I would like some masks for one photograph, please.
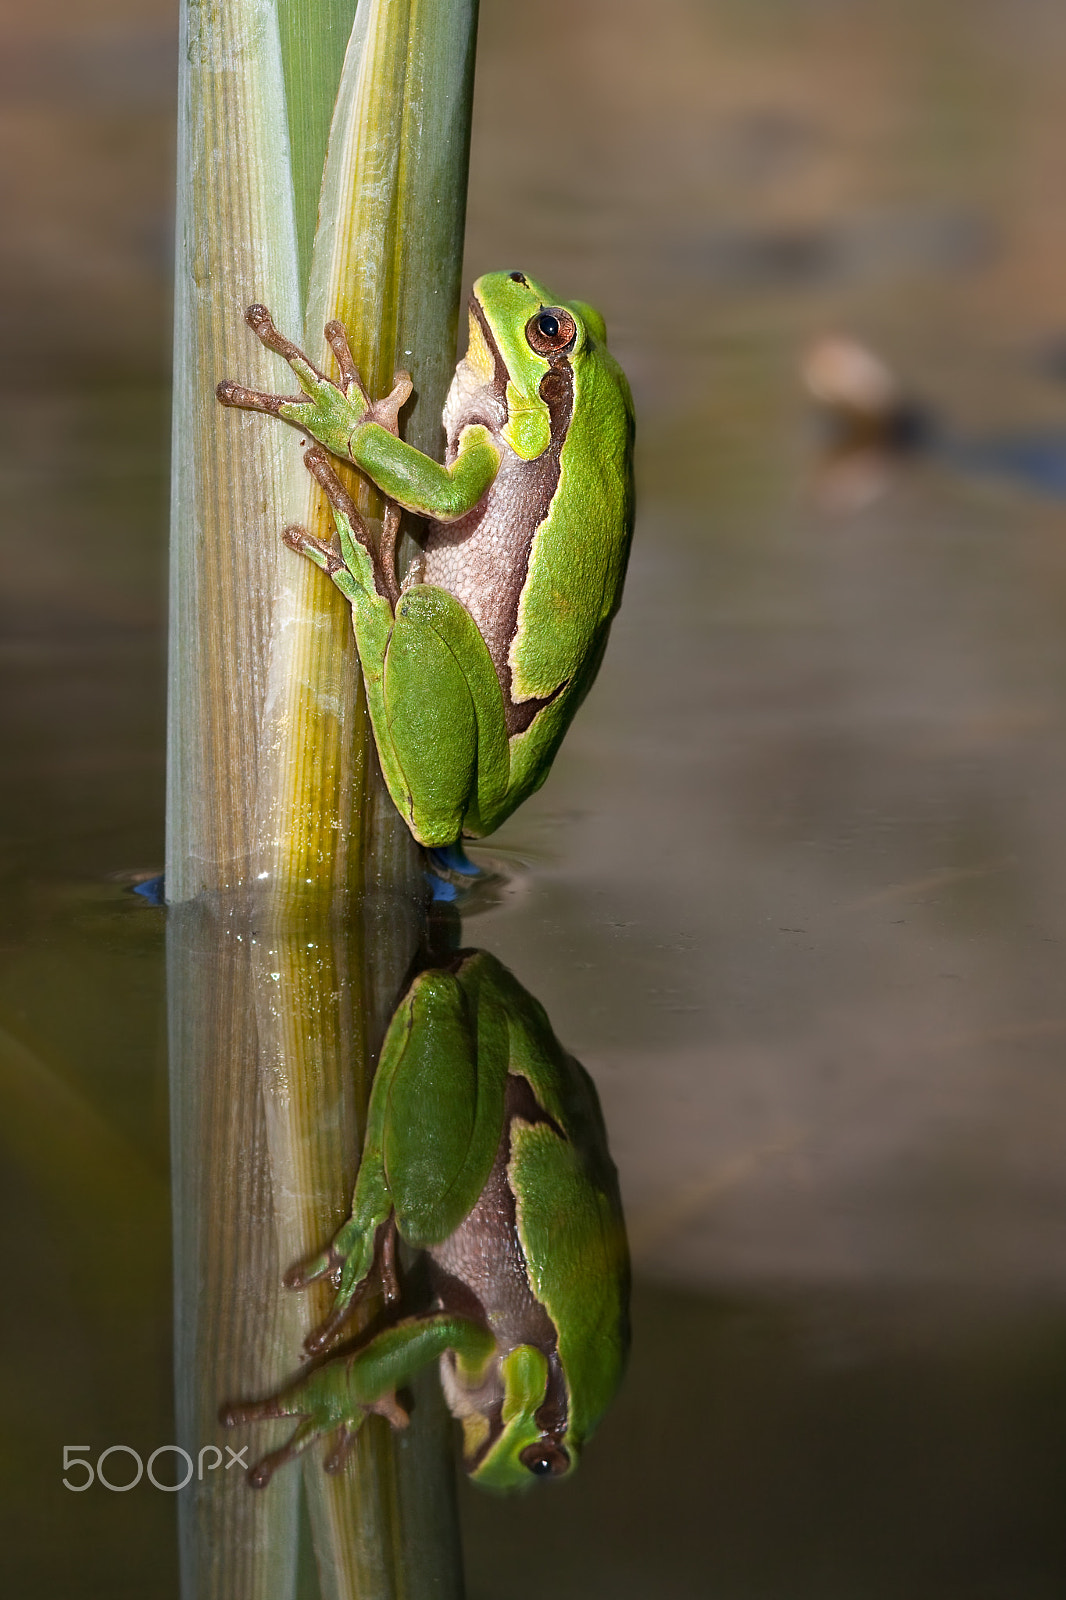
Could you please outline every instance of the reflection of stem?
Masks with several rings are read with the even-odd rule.
[[[299,1339],[298,1313],[281,1292],[265,1115],[256,1067],[257,1043],[250,947],[229,920],[218,921],[199,905],[172,908],[168,921],[168,977],[171,1084],[172,1168],[175,1228],[175,1350],[177,1438],[195,1462],[213,1444],[225,1460],[225,1445],[244,1444],[224,1432],[216,1419],[220,1398],[250,1391],[266,1393],[286,1377]],[[280,1480],[271,1499],[250,1493],[242,1472],[218,1466],[179,1497],[182,1600],[283,1600],[295,1592],[297,1482]]]
[[[266,1395],[296,1372],[302,1336],[325,1314],[330,1285],[315,1284],[305,1297],[280,1291],[282,1272],[321,1248],[348,1213],[372,1061],[421,933],[420,906],[391,899],[339,916],[312,904],[289,915],[262,904],[255,915],[214,919],[184,907],[173,922],[171,962],[175,1180],[180,1217],[177,1254],[179,1317],[178,1382],[183,1442],[246,1444],[249,1463],[283,1440],[292,1423],[278,1424],[277,1434],[222,1433],[213,1417],[219,1402]],[[325,1475],[322,1446],[308,1452],[304,1475],[323,1597],[459,1594],[461,1585],[449,1449],[435,1377],[419,1391],[411,1428],[398,1440],[381,1417],[367,1420],[343,1473]],[[238,1473],[206,1483],[187,1510],[182,1532],[186,1595],[282,1597],[292,1593],[298,1467],[282,1469],[262,1493],[253,1492]]]

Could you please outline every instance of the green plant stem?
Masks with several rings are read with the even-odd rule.
[[[281,545],[281,528],[294,521],[329,539],[332,522],[303,466],[295,433],[267,419],[217,407],[213,387],[225,376],[271,391],[289,378],[244,325],[247,304],[267,303],[279,325],[324,364],[323,323],[341,316],[370,387],[380,391],[400,365],[412,371],[417,389],[406,437],[439,453],[441,409],[454,362],[477,0],[360,0],[342,64],[336,35],[345,0],[184,1],[180,98],[167,859],[176,1226],[177,1385],[184,1437],[207,1442],[218,1403],[263,1391],[293,1369],[315,1307],[279,1292],[280,1273],[300,1254],[320,1246],[347,1208],[376,1048],[417,943],[420,858],[378,775],[346,605],[317,569]],[[320,1583],[326,1599],[461,1594],[451,1475],[439,1400],[426,1393],[402,1442],[372,1418],[345,1473],[326,1481],[316,1455],[305,1474]],[[282,1600],[295,1583],[295,1468],[259,1496],[220,1478],[182,1514],[184,1592]],[[373,885],[398,894],[387,913],[367,912]],[[320,199],[318,187],[326,126],[329,151]],[[364,484],[357,490],[368,513],[380,510]]]

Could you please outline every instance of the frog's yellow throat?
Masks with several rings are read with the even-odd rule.
[[[476,310],[471,306],[469,317],[469,340],[465,360],[467,364],[486,387],[493,385],[496,379],[497,369],[496,355],[489,344]]]

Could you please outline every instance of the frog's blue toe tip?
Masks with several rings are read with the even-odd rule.
[[[158,876],[132,885],[132,892],[154,906],[166,906],[164,875]]]
[[[459,891],[457,886],[431,872],[426,872],[425,877],[430,890],[431,899],[433,903],[453,903],[459,898]]]
[[[468,858],[460,842],[446,846],[429,848],[428,853],[432,871],[441,870],[473,878],[483,875],[482,870]]]
[[[476,880],[484,878],[486,873],[468,858],[459,841],[447,846],[427,848],[427,859],[428,869],[426,876],[433,901],[437,903],[453,902],[463,897]]]

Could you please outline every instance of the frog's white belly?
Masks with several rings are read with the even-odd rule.
[[[517,627],[518,600],[526,579],[532,536],[542,516],[543,474],[536,470],[537,463],[523,463],[507,445],[497,440],[502,456],[499,473],[484,504],[462,519],[451,524],[430,523],[425,545],[424,581],[446,589],[469,611],[486,642],[504,692],[509,692],[508,651]]]

